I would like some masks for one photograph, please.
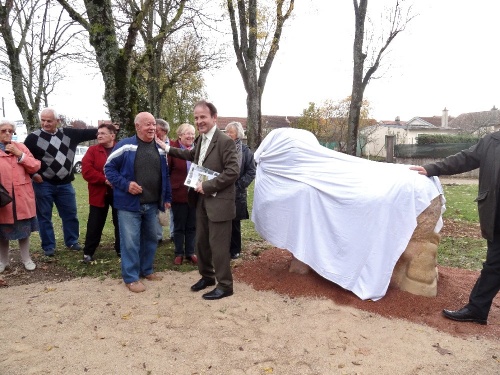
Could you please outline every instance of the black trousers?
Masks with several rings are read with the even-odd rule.
[[[230,253],[232,255],[234,255],[238,253],[241,253],[241,221],[239,220],[232,220],[232,232],[231,236]]]
[[[120,255],[120,241],[119,228],[117,214],[117,210],[112,207],[112,194],[107,194],[105,200],[105,207],[100,207],[89,205],[89,215],[87,225],[87,229],[84,248],[84,254],[87,255],[94,256],[96,250],[100,243],[103,229],[105,225],[110,205],[112,209],[112,220],[114,227],[115,242],[114,247],[117,254]]]
[[[480,275],[473,288],[470,295],[467,307],[476,314],[483,319],[487,319],[493,300],[500,289],[500,233],[495,233],[493,241],[487,241],[487,249],[486,260],[483,265]]]

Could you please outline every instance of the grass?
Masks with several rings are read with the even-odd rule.
[[[54,208],[53,219],[57,245],[56,256],[52,258],[45,257],[41,249],[39,236],[35,233],[31,237],[31,248],[35,258],[39,261],[46,262],[54,262],[63,267],[76,276],[85,276],[101,278],[107,277],[116,278],[121,278],[121,266],[113,247],[114,236],[110,212],[103,234],[100,247],[96,250],[95,261],[90,264],[81,263],[82,251],[76,252],[70,251],[65,248],[62,236],[62,224],[56,210]],[[438,264],[448,266],[469,269],[480,269],[486,253],[486,242],[482,239],[468,238],[442,237],[438,252]],[[445,219],[451,219],[471,223],[478,223],[477,206],[474,200],[477,193],[477,185],[444,185],[447,209],[443,215]],[[257,256],[271,246],[258,235],[251,220],[243,220],[242,225],[243,253]],[[80,224],[80,244],[84,244],[88,211],[88,196],[87,185],[81,175],[77,175],[73,183],[76,193],[78,213]],[[174,251],[173,244],[165,240],[158,248],[155,263],[155,270],[160,271],[172,270],[186,272],[197,269],[191,265],[185,264],[178,266],[173,265]],[[251,212],[253,197],[253,183],[248,190],[249,211]],[[168,239],[168,228],[164,228],[164,237]]]
[[[93,263],[88,264],[82,263],[83,251],[71,251],[65,248],[62,232],[62,223],[55,207],[52,215],[56,240],[56,255],[52,257],[45,257],[41,248],[40,239],[37,233],[31,236],[31,251],[38,262],[56,263],[63,267],[76,276],[84,276],[102,278],[106,277],[121,278],[121,263],[114,250],[114,234],[110,210],[102,236],[100,245],[96,252]],[[79,173],[72,182],[76,192],[77,208],[80,225],[80,241],[82,248],[85,240],[86,227],[89,209],[87,183]],[[173,265],[174,253],[174,245],[169,241],[164,241],[158,247],[154,266],[156,271],[174,270],[182,272],[193,271],[198,268],[187,263],[180,266]],[[250,252],[256,255],[270,246],[255,232],[252,220],[243,220],[242,225],[243,248],[251,248]],[[253,199],[253,184],[251,185],[248,199],[250,212]],[[169,238],[169,229],[164,227],[164,238]]]
[[[469,185],[444,185],[443,188],[446,200],[446,210],[443,216],[444,218],[468,222],[471,223],[478,223],[478,218],[477,203],[474,201],[477,196],[478,188],[477,184],[473,184]]]
[[[481,269],[486,255],[486,241],[483,239],[464,237],[442,237],[438,251],[438,264],[446,266],[466,269],[477,270]],[[446,210],[442,218],[468,223],[474,224],[479,222],[477,207],[477,203],[474,201],[477,196],[478,187],[476,183],[471,185],[443,185],[446,201]]]

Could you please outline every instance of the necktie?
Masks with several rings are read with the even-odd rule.
[[[205,157],[205,156],[209,143],[208,139],[204,133],[202,136],[202,141],[199,159],[198,162],[199,165],[203,165],[203,164]]]

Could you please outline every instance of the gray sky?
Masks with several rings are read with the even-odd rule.
[[[382,77],[369,83],[365,96],[371,103],[371,117],[380,120],[389,120],[399,116],[405,121],[417,116],[439,116],[446,106],[451,117],[462,113],[489,110],[495,105],[500,108],[499,94],[500,76],[498,69],[498,33],[497,28],[500,3],[495,0],[477,0],[472,3],[447,0],[414,0],[414,12],[419,14],[394,41],[381,69],[384,73]],[[262,101],[262,113],[266,115],[300,115],[310,102],[320,105],[327,99],[340,100],[350,95],[352,82],[352,47],[354,20],[352,1],[310,0],[297,0],[293,18],[285,28],[279,51],[269,74]],[[103,90],[100,74],[93,74],[77,67],[51,99],[51,104],[67,116],[78,118],[95,125],[98,119],[107,118],[102,98]],[[233,59],[215,74],[206,74],[206,89],[209,99],[217,106],[220,116],[246,116],[246,96],[240,75],[236,69],[232,49],[229,56]],[[0,82],[0,91],[5,100],[6,118],[20,119],[9,86]],[[372,13],[375,24],[379,25],[380,8]],[[381,1],[370,0],[369,9],[380,5]],[[394,0],[384,0],[384,4],[392,4]]]

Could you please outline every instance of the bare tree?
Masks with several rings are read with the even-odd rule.
[[[230,20],[233,39],[233,45],[237,60],[236,64],[242,78],[247,96],[247,117],[248,143],[251,148],[256,148],[260,143],[262,139],[261,100],[268,75],[277,52],[284,24],[291,14],[294,7],[294,0],[276,0],[274,18],[272,38],[267,38],[267,32],[264,38],[269,47],[258,49],[262,29],[259,25],[258,8],[257,0],[237,0],[238,23],[236,19],[236,13],[233,0],[227,0],[227,4]],[[284,4],[287,9],[283,12]],[[264,47],[265,43],[260,45]]]
[[[80,24],[87,32],[89,36],[89,41],[95,52],[97,62],[103,78],[105,89],[104,96],[112,122],[120,124],[122,129],[129,133],[134,131],[133,117],[137,112],[137,96],[131,94],[135,83],[135,77],[132,73],[132,65],[138,34],[146,15],[152,10],[153,0],[145,0],[135,12],[130,20],[126,21],[127,30],[122,35],[117,32],[117,22],[113,13],[113,5],[111,0],[84,0],[85,12],[74,7],[67,0],[57,0],[65,9],[71,18]]]
[[[389,30],[387,34],[381,37],[381,46],[378,50],[374,49],[373,60],[365,70],[365,61],[368,55],[363,43],[367,37],[365,30],[365,21],[367,13],[368,4],[368,0],[353,0],[355,19],[355,32],[353,48],[353,80],[348,125],[347,154],[356,155],[357,143],[360,118],[360,113],[365,89],[373,75],[379,68],[382,59],[388,47],[400,32],[404,31],[408,23],[414,18],[411,6],[406,9],[403,9],[404,0],[395,0],[395,6],[387,12],[388,16]]]
[[[38,124],[38,114],[40,107],[48,105],[48,96],[53,92],[55,87],[64,77],[63,61],[76,58],[78,54],[71,50],[79,39],[80,31],[75,29],[74,24],[71,20],[64,17],[64,11],[46,0],[0,0],[0,32],[3,42],[0,46],[0,63],[3,67],[4,75],[0,78],[11,82],[14,95],[15,102],[29,131]]]

